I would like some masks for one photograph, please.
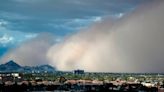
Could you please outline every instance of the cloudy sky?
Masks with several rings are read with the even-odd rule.
[[[109,16],[112,18],[116,18],[116,19],[120,17],[126,13],[131,11],[139,5],[146,1],[144,0],[68,0],[16,0],[1,0],[0,3],[0,57],[6,53],[9,49],[14,48],[18,46],[23,42],[30,39],[35,37],[39,34],[45,32],[47,32],[59,37],[58,41],[60,39],[61,39],[67,35],[73,34],[74,33],[78,31],[82,28],[87,27],[93,23],[99,21],[103,18]]]
[[[0,63],[4,63],[12,59],[18,63],[22,65],[31,65],[50,64],[59,70],[64,70],[83,69],[87,71],[114,72],[162,72],[163,68],[164,52],[164,41],[163,43],[164,25],[163,27],[164,22],[163,18],[164,14],[164,3],[160,0],[156,1],[150,0],[68,0],[5,0],[1,0],[0,7]]]

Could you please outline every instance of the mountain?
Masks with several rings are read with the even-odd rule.
[[[4,65],[9,67],[16,68],[17,69],[22,67],[16,63],[12,60],[11,60],[5,64]]]
[[[24,66],[24,68],[23,66],[24,72],[28,73],[32,72],[30,73],[51,73],[55,71],[55,68],[49,65],[42,65],[33,67],[28,66]]]
[[[38,67],[40,68],[38,69],[49,71],[53,71],[54,69],[55,68],[49,65],[42,65]]]
[[[0,71],[8,72],[9,71],[14,72],[12,71],[17,71],[21,68],[23,68],[21,66],[16,63],[12,60],[10,60],[10,61],[4,64],[1,64],[0,67]]]
[[[31,73],[50,73],[55,72],[55,68],[49,65],[45,65],[35,66],[31,67],[33,66],[21,66],[13,61],[14,60],[10,60],[10,61],[4,64],[1,64],[0,67],[0,72],[16,72]]]

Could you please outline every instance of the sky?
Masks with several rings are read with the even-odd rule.
[[[159,14],[159,18],[162,18],[160,11],[164,8],[154,9],[158,11],[156,12],[153,11],[153,7],[159,6],[155,4],[149,4],[153,0],[68,0],[1,0],[0,7],[0,62],[3,63],[8,61],[11,59],[22,65],[30,65],[51,64],[59,70],[63,70],[84,69],[88,71],[122,72],[161,72],[163,61],[162,55],[163,51],[161,51],[163,45],[162,36],[156,36],[163,33],[161,31],[162,27],[154,24],[152,27],[158,32],[151,31],[150,23],[154,21],[157,22],[158,18],[153,19],[155,14]],[[152,14],[146,20],[144,16]],[[156,40],[158,46],[154,46],[153,44]],[[142,19],[147,22],[137,22]],[[152,45],[148,49],[146,48],[148,44]],[[160,66],[157,70],[151,67],[156,67]],[[154,61],[160,63],[154,65]],[[160,55],[156,52],[160,50]],[[154,37],[144,38],[150,36],[151,35]],[[164,22],[161,20],[160,25]],[[150,31],[143,31],[143,29],[148,30]],[[154,48],[161,48],[159,49],[152,49]],[[143,27],[144,24],[147,27]],[[149,58],[153,56],[155,58]],[[145,12],[148,10],[150,12]],[[150,60],[155,59],[152,61]]]
[[[124,13],[131,11],[140,4],[146,0],[143,0],[111,0],[68,0],[70,1],[64,0],[1,0],[0,7],[0,57],[6,53],[9,49],[14,48],[18,46],[25,41],[35,37],[39,34],[44,32],[53,34],[53,35],[57,36],[61,39],[67,35],[70,35],[77,32],[78,31],[82,28],[87,27],[95,22],[99,21],[103,18],[109,16],[113,18],[117,18],[121,17]]]

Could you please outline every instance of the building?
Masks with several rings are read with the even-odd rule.
[[[4,73],[0,73],[0,79],[2,82],[11,81],[18,81],[22,80],[23,76],[21,73],[11,72],[8,72]]]
[[[81,70],[77,69],[79,70],[74,70],[74,74],[84,74],[84,70]]]

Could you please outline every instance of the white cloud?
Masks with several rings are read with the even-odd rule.
[[[0,19],[0,27],[4,27],[4,26],[8,25],[9,22],[2,19]]]
[[[93,21],[96,22],[103,20],[102,19],[102,17],[93,17]]]
[[[120,13],[115,16],[118,18],[120,18],[124,16],[124,13]]]
[[[23,42],[27,40],[29,40],[38,36],[37,35],[36,33],[26,33],[19,31],[12,31],[6,27],[4,26],[2,27],[0,27],[0,44],[5,47],[10,47],[11,45],[11,47],[19,45]]]
[[[38,35],[36,34],[28,34],[24,36],[26,37],[24,38],[30,39],[34,38]]]
[[[0,44],[2,44],[4,46],[8,44],[9,44],[13,43],[14,39],[13,37],[6,34],[5,34],[1,37],[0,38]]]
[[[71,23],[75,24],[73,23],[78,24],[76,23],[80,24],[83,24],[88,23],[86,24],[90,23],[97,22],[102,20],[102,17],[98,16],[92,16],[94,17],[82,18],[78,18],[71,20],[73,21],[71,21],[67,23]]]

